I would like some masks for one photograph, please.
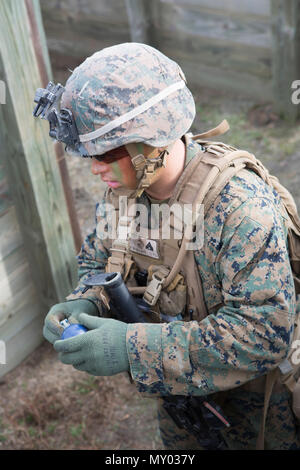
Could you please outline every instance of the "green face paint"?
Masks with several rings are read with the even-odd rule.
[[[144,144],[141,142],[135,144],[137,148],[138,153],[140,154],[144,154]]]
[[[117,161],[113,162],[112,161],[111,166],[112,172],[117,181],[121,183],[122,181],[122,174],[121,170]]]

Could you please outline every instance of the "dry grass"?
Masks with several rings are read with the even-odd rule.
[[[60,363],[50,345],[45,343],[23,363],[13,371],[5,376],[5,381],[1,382],[0,411],[0,449],[34,449],[38,450],[61,449],[153,449],[160,445],[156,427],[154,400],[142,400],[136,393],[133,397],[133,391],[125,374],[110,378],[106,378],[90,376]],[[139,436],[139,431],[145,422],[143,436]]]

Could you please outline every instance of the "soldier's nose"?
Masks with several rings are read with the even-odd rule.
[[[92,158],[91,172],[95,175],[98,175],[103,173],[109,170],[109,167],[107,163],[99,161],[95,158]]]

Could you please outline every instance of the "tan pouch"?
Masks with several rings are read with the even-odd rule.
[[[162,291],[160,297],[158,301],[159,303],[159,307],[160,311],[164,313],[165,315],[176,316],[183,313],[185,309],[186,305],[186,292],[187,290],[185,285],[179,283],[174,290],[170,292]]]
[[[187,297],[187,288],[184,282],[184,277],[180,274],[178,272],[172,282],[168,285],[166,289],[161,290],[159,298],[157,303],[159,311],[163,314],[168,316],[175,317],[183,313],[186,307]],[[151,281],[153,274],[158,271],[162,267],[159,265],[150,265],[148,271],[148,280]]]

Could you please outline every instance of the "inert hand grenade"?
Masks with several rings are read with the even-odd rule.
[[[72,324],[67,320],[69,319],[65,319],[61,321],[60,320],[60,324],[64,329],[64,330],[61,336],[62,340],[70,338],[84,333],[88,331],[87,328],[82,325],[78,324]]]

